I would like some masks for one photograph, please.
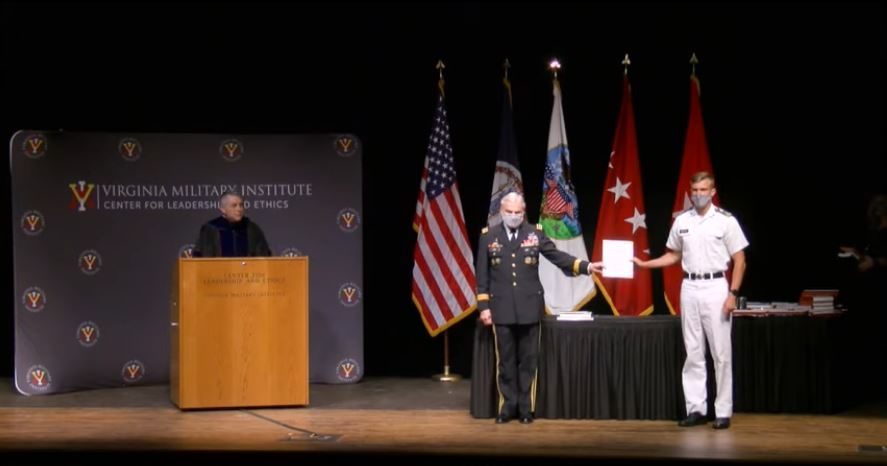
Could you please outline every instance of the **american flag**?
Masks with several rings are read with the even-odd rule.
[[[457,183],[442,85],[441,83],[432,131],[429,139],[414,224],[418,234],[414,255],[414,263],[412,285],[412,298],[429,333],[434,336],[471,313],[476,307],[476,280],[473,255],[468,239]]]

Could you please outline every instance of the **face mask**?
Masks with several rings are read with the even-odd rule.
[[[697,209],[701,209],[707,206],[711,200],[712,196],[710,195],[700,195],[694,194],[690,197],[693,204]]]
[[[515,229],[520,226],[523,220],[523,214],[507,214],[502,214],[503,223],[510,228]]]

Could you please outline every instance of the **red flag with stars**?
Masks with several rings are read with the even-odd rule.
[[[695,74],[691,74],[689,87],[690,93],[689,116],[680,172],[672,212],[672,219],[692,206],[689,192],[691,176],[697,172],[704,171],[714,175],[707,144],[701,111],[700,97],[701,91],[699,81]],[[683,272],[680,262],[663,269],[663,280],[665,300],[671,314],[680,315],[680,291],[683,278]],[[713,199],[714,204],[719,204],[717,193]]]
[[[629,81],[626,75],[623,82],[623,95],[611,152],[599,213],[594,244],[593,261],[602,261],[603,240],[615,240],[632,241],[634,246],[634,256],[644,260],[649,259],[649,247],[639,159],[633,107]],[[635,268],[633,279],[607,278],[595,274],[595,280],[601,293],[607,301],[615,315],[634,316],[651,314],[653,309],[653,299],[651,273],[649,269]]]

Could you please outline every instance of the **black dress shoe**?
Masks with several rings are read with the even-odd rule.
[[[520,423],[525,424],[529,424],[533,422],[534,420],[532,415],[526,415],[520,417]]]
[[[718,417],[720,418],[716,418],[712,425],[712,428],[717,429],[726,429],[730,427],[730,418],[728,417]]]
[[[679,427],[689,427],[697,425],[704,424],[706,420],[705,416],[698,412],[691,412],[686,418],[678,422]]]
[[[495,420],[496,425],[497,424],[502,424],[506,423],[510,421],[510,417],[505,415],[498,415]]]

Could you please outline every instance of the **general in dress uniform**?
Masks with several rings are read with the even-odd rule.
[[[544,313],[544,290],[540,281],[538,271],[540,256],[543,256],[570,276],[585,274],[600,270],[597,266],[558,250],[553,241],[544,235],[541,226],[523,222],[524,202],[520,194],[512,193],[503,197],[500,211],[504,222],[491,228],[484,228],[479,240],[476,267],[478,308],[481,312],[480,318],[487,325],[493,325],[497,360],[497,387],[500,395],[496,423],[502,423],[518,416],[523,424],[532,422],[539,344],[539,323]]]

